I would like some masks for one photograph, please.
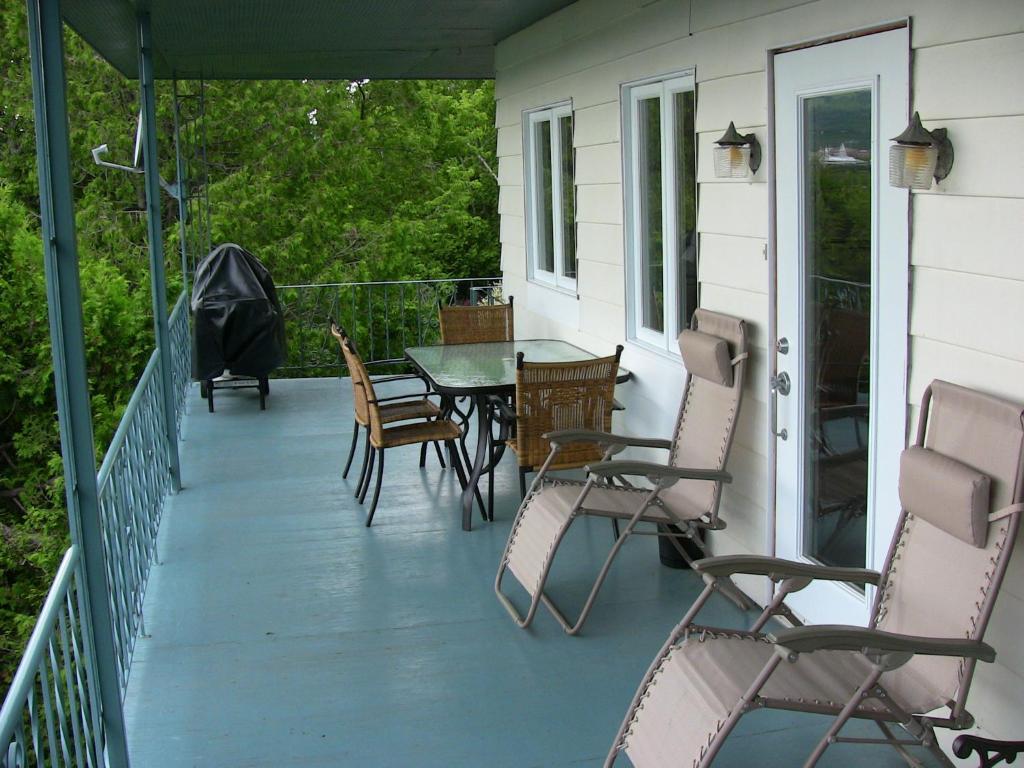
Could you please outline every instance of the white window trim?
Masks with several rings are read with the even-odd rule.
[[[676,141],[665,141],[665,137],[675,137],[676,117],[671,97],[680,92],[695,91],[695,73],[692,69],[661,77],[622,84],[623,173],[623,186],[625,221],[627,339],[645,348],[669,355],[678,360],[680,355],[675,341],[681,329],[678,320],[678,268],[679,260],[676,216],[677,189],[673,179],[662,177],[663,301],[663,332],[659,333],[642,325],[643,278],[640,273],[641,231],[637,224],[640,202],[639,174],[634,171],[639,165],[639,146],[635,138],[639,133],[638,101],[658,96],[661,100],[661,166],[663,170],[676,168]]]
[[[575,295],[577,291],[577,280],[562,273],[564,248],[562,220],[562,152],[560,130],[560,118],[569,117],[571,126],[573,121],[573,110],[571,100],[538,109],[523,111],[523,123],[524,191],[525,198],[527,262],[528,280]],[[552,229],[554,271],[543,270],[539,265],[540,243],[540,232],[536,224],[540,216],[540,198],[536,187],[535,138],[535,125],[546,121],[551,123],[552,213],[552,219],[549,223]],[[575,196],[575,178],[572,186]]]

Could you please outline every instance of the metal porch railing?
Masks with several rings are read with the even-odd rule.
[[[330,316],[346,328],[367,364],[377,368],[403,366],[405,347],[434,344],[440,341],[437,304],[466,303],[470,304],[491,303],[500,298],[501,277],[377,282],[359,282],[312,285],[285,285],[277,288],[284,316],[288,345],[288,358],[280,373],[286,376],[335,376],[343,369],[343,363],[338,346],[328,332],[327,320]]]
[[[158,374],[159,354],[154,351],[127,406],[97,476],[109,594],[121,695],[126,687],[135,640],[143,628],[142,605],[151,565],[157,560],[156,537],[171,478],[162,398],[172,396],[178,425],[184,412],[191,365],[189,314],[183,292],[170,315],[170,327],[173,392],[164,395]],[[24,766],[101,766],[105,765],[96,673],[89,644],[90,633],[87,601],[103,597],[86,595],[79,549],[74,545],[67,550],[0,713],[0,767],[17,768]]]
[[[123,698],[128,681],[135,642],[144,629],[142,606],[151,566],[158,561],[157,534],[171,482],[163,398],[172,397],[176,430],[180,430],[191,376],[191,342],[187,296],[182,292],[170,315],[169,326],[172,392],[164,394],[159,373],[160,352],[154,350],[131,397],[97,475],[103,546],[119,687]],[[35,766],[104,766],[104,740],[97,679],[90,642],[88,600],[104,598],[86,593],[80,549],[72,545],[65,554],[0,713],[0,768]],[[368,361],[378,365],[400,366],[406,346],[436,343],[439,339],[437,308],[438,303],[490,303],[500,298],[500,278],[454,279],[282,286],[279,290],[289,342],[289,359],[281,371],[286,375],[337,375],[343,369],[337,347],[326,332],[328,316],[345,325]]]

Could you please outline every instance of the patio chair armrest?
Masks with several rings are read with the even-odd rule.
[[[386,397],[377,397],[372,402],[379,404],[405,400],[421,400],[431,396],[436,396],[438,393],[430,392],[415,392],[397,395]]]
[[[589,442],[614,445],[670,449],[672,445],[671,441],[666,439],[634,437],[586,429],[563,429],[546,433],[542,436],[553,444],[561,445],[579,442]]]
[[[997,654],[992,647],[982,641],[963,638],[940,638],[906,635],[847,625],[813,625],[779,630],[767,633],[767,637],[772,643],[793,653],[808,653],[820,650],[843,650],[957,657],[965,657],[987,662],[993,662]]]
[[[400,374],[376,377],[371,377],[371,383],[375,386],[403,381],[419,381],[423,386],[423,393],[413,393],[416,394],[425,394],[431,392],[431,386],[428,380],[421,373],[415,372],[414,373]]]
[[[371,382],[375,385],[384,383],[388,383],[396,381],[409,380],[415,379],[426,382],[422,375],[415,373],[409,373],[407,374],[400,374],[376,377],[371,377]]]
[[[867,569],[843,567],[832,567],[765,556],[747,555],[726,555],[696,560],[692,566],[696,572],[709,576],[729,576],[737,573],[767,576],[774,582],[790,577],[878,585],[881,578],[880,573]]]
[[[670,485],[678,480],[687,479],[712,481],[731,482],[732,476],[724,470],[715,470],[675,467],[652,462],[636,461],[604,461],[587,465],[584,470],[590,475],[598,478],[621,475],[644,476],[661,485]]]

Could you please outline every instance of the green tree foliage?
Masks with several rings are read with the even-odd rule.
[[[223,81],[206,84],[206,115],[213,242],[235,241],[254,252],[271,270],[279,284],[493,275],[498,271],[497,198],[493,88],[486,82]],[[24,2],[0,0],[0,328],[0,619],[0,680],[9,680],[68,540],[40,240],[31,89]],[[113,160],[125,163],[132,155],[138,106],[137,83],[123,78],[68,29],[65,38],[72,168],[96,454],[101,458],[153,346],[143,177],[97,167],[89,150],[106,142]],[[177,205],[165,194],[161,205],[170,300],[180,291]],[[175,178],[171,84],[158,82],[161,170],[165,179]]]
[[[40,237],[27,212],[6,186],[0,186],[0,316],[4,331],[0,336],[0,607],[0,648],[4,655],[4,673],[9,673],[9,660],[16,658],[68,542],[62,467],[54,390]],[[148,296],[132,289],[118,268],[100,256],[81,261],[81,281],[97,455],[111,439],[130,390],[149,351]]]
[[[212,201],[214,241],[235,241],[255,252],[271,268],[278,283],[306,283],[492,275],[498,268],[493,92],[489,84],[460,82],[388,81],[360,83],[310,81],[304,82],[213,83],[208,86],[210,155],[224,166],[213,169]]]

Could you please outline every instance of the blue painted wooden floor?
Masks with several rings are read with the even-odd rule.
[[[146,636],[137,643],[125,708],[132,760],[135,768],[263,766],[600,766],[639,680],[661,643],[701,588],[692,574],[660,567],[654,539],[643,538],[626,546],[581,637],[569,638],[543,610],[529,632],[515,627],[492,593],[494,574],[519,499],[514,469],[508,460],[499,474],[496,522],[460,531],[457,482],[430,457],[426,470],[417,468],[417,447],[390,450],[381,502],[372,529],[363,527],[364,511],[351,497],[355,471],[348,482],[340,477],[352,427],[348,381],[274,380],[267,411],[259,412],[254,390],[218,393],[214,415],[194,393],[183,430],[182,459],[185,488],[166,509],[160,536],[160,564],[153,569],[145,604]],[[798,766],[825,727],[821,718],[774,713],[748,715],[716,766]],[[579,605],[612,539],[607,520],[577,522],[552,577],[552,591],[569,611]],[[885,747],[831,749],[822,766],[901,766],[899,758]],[[745,619],[731,604],[719,600],[702,613],[701,623],[740,627]]]

